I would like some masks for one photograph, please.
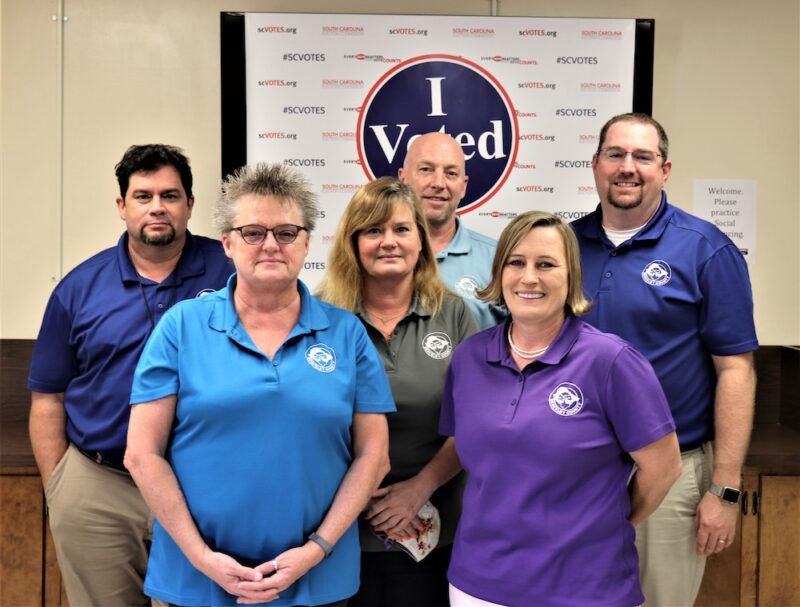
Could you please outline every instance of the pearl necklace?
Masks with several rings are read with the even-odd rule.
[[[549,347],[549,345],[538,350],[528,351],[521,349],[513,342],[511,334],[513,326],[513,321],[509,327],[507,338],[510,347],[515,354],[524,359],[529,360],[534,359],[542,355]]]

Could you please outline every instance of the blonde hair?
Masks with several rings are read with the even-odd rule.
[[[358,235],[365,229],[389,221],[397,205],[404,204],[411,210],[421,241],[421,250],[413,273],[414,291],[423,307],[435,317],[440,311],[444,300],[450,294],[440,277],[437,261],[429,239],[427,223],[419,200],[407,185],[392,177],[382,177],[364,185],[352,197],[340,220],[329,257],[326,274],[318,291],[318,296],[328,302],[353,312],[357,311],[364,299],[365,281],[358,251]]]
[[[212,209],[212,221],[218,232],[224,234],[232,230],[237,211],[237,203],[240,198],[249,195],[277,198],[285,204],[296,206],[301,213],[303,225],[310,235],[314,229],[319,211],[317,196],[312,190],[310,182],[299,172],[284,165],[261,162],[241,167],[223,181],[218,197]]]
[[[501,234],[497,246],[492,266],[492,279],[485,289],[475,292],[480,299],[505,306],[502,290],[502,273],[508,259],[521,240],[535,227],[553,227],[561,234],[565,247],[568,276],[568,291],[565,304],[566,309],[574,315],[579,316],[588,313],[592,305],[584,296],[582,285],[582,272],[578,242],[573,230],[558,217],[550,213],[539,211],[530,211],[519,215],[508,224]]]

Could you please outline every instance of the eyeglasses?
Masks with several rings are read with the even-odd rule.
[[[642,166],[648,166],[654,164],[656,160],[661,154],[646,150],[639,150],[631,152],[615,147],[610,147],[599,150],[598,154],[601,158],[610,164],[618,165],[623,163],[628,155],[630,154],[635,164]]]
[[[282,224],[269,228],[256,224],[251,224],[238,227],[233,227],[231,231],[238,231],[245,243],[252,245],[259,245],[264,241],[268,233],[272,232],[275,239],[279,244],[290,244],[294,242],[301,230],[308,231],[305,227],[292,224]]]

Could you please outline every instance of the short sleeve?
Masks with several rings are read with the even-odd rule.
[[[645,357],[631,347],[626,345],[619,353],[611,366],[607,380],[604,408],[619,442],[625,451],[630,452],[643,448],[675,430],[675,426],[666,397],[652,367]]]
[[[34,348],[28,380],[28,390],[45,393],[58,393],[65,392],[70,382],[78,373],[79,367],[76,352],[71,342],[72,320],[70,315],[63,305],[56,290],[51,296],[46,308],[38,337]]]
[[[710,354],[722,356],[739,354],[756,350],[758,346],[753,315],[753,296],[748,271],[744,258],[734,245],[731,244],[720,249],[705,263],[699,276],[700,286],[703,296],[700,321],[701,338]]]
[[[180,321],[180,307],[172,309],[159,321],[146,344],[135,371],[130,402],[134,404],[154,401],[173,394],[177,394],[180,385],[178,368],[179,362],[178,332]]]
[[[353,331],[355,335],[356,359],[356,376],[355,381],[356,391],[354,407],[354,412],[361,413],[390,413],[395,412],[396,408],[389,383],[382,363],[379,356],[360,321],[356,317],[352,316]]]

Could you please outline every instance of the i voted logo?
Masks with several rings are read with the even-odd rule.
[[[469,60],[451,55],[424,55],[407,60],[385,73],[372,87],[363,103],[356,130],[359,159],[368,179],[389,175],[395,176],[402,165],[409,145],[417,136],[430,132],[444,132],[454,137],[464,152],[469,180],[466,194],[456,213],[462,214],[472,211],[492,198],[503,186],[514,167],[519,145],[519,131],[516,113],[510,97],[498,80],[484,68]]]

